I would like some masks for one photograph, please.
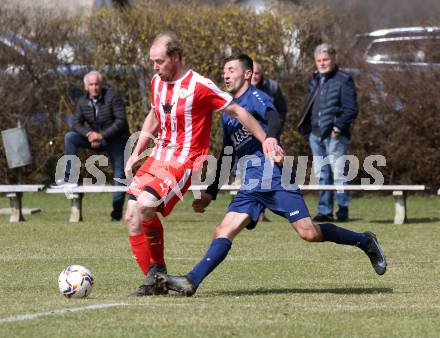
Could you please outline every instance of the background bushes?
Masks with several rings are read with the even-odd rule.
[[[262,63],[268,76],[279,80],[288,102],[289,110],[282,139],[288,155],[310,155],[308,144],[297,133],[296,126],[305,98],[306,89],[313,70],[313,49],[320,42],[329,41],[335,44],[339,52],[339,62],[343,68],[356,68],[360,113],[354,127],[353,140],[350,152],[359,156],[362,163],[364,157],[373,154],[383,154],[387,159],[387,167],[383,168],[386,183],[423,183],[436,188],[440,181],[440,169],[435,165],[438,160],[439,126],[437,110],[440,105],[434,73],[390,72],[382,79],[387,88],[378,88],[368,75],[373,71],[352,57],[351,49],[357,27],[365,27],[360,13],[332,12],[325,6],[278,5],[258,14],[235,5],[211,6],[185,2],[157,1],[138,1],[132,8],[119,9],[105,8],[90,15],[39,11],[28,15],[18,8],[0,10],[0,29],[18,33],[35,42],[37,50],[27,52],[23,59],[9,54],[0,56],[0,91],[2,102],[0,106],[0,122],[2,129],[14,127],[19,119],[28,132],[35,164],[26,170],[26,179],[31,182],[48,182],[53,174],[53,163],[62,153],[62,138],[68,127],[67,121],[74,108],[73,94],[82,88],[82,77],[87,70],[95,68],[103,72],[109,84],[122,93],[126,103],[131,132],[139,130],[149,103],[149,80],[153,73],[148,60],[148,48],[154,36],[161,31],[173,30],[178,33],[186,49],[184,64],[222,84],[222,60],[233,51],[244,51]],[[14,173],[7,169],[5,156],[0,156],[0,181],[6,183],[14,179]],[[220,147],[219,114],[217,114],[212,133],[212,152],[217,153]],[[70,60],[61,60],[55,54],[56,49],[67,45],[74,52]],[[19,73],[13,76],[4,69],[11,63],[21,66]],[[399,112],[392,108],[396,98],[405,103]]]

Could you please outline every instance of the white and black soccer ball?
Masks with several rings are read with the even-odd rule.
[[[79,265],[70,265],[63,270],[59,275],[58,282],[59,290],[61,294],[68,298],[84,298],[88,296],[92,291],[94,282],[94,277],[92,273],[88,269],[83,266]]]

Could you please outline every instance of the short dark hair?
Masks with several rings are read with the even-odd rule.
[[[182,45],[176,33],[172,31],[168,31],[159,34],[156,36],[152,44],[153,45],[160,40],[165,40],[166,42],[166,54],[170,57],[177,53],[181,61],[184,53],[184,51]]]
[[[224,59],[223,65],[230,61],[237,60],[240,62],[244,69],[244,70],[248,70],[249,68],[252,72],[253,70],[253,61],[251,57],[250,58],[247,54],[239,53],[235,53],[237,54],[232,54],[232,55]]]

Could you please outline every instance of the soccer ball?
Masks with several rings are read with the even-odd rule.
[[[80,265],[70,265],[63,270],[60,274],[58,280],[59,292],[68,298],[84,298],[88,296],[91,292],[93,287],[94,281],[94,277],[92,273],[86,268]]]

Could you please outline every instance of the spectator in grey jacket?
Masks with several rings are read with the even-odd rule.
[[[101,74],[97,71],[91,71],[84,76],[85,95],[80,98],[77,103],[71,131],[67,132],[64,138],[64,147],[65,155],[76,155],[79,148],[87,148],[106,152],[110,159],[114,179],[124,179],[124,151],[126,143],[130,135],[123,101],[120,95],[110,88],[103,87],[103,79]],[[120,220],[122,217],[123,207],[125,196],[125,192],[117,192],[113,194],[113,210],[111,214],[112,220]],[[77,182],[72,182],[71,175],[71,161],[66,161],[64,178],[57,180],[53,188],[61,188],[67,185],[72,186],[77,185]],[[122,185],[117,180],[113,180],[114,185]]]
[[[330,44],[322,44],[316,47],[314,54],[317,71],[314,75],[309,87],[305,108],[298,126],[300,133],[308,138],[314,158],[313,164],[315,176],[320,178],[320,185],[342,185],[346,183],[345,168],[345,161],[343,156],[347,154],[348,147],[350,140],[350,127],[358,112],[356,89],[352,77],[347,73],[340,70],[336,63],[336,51]],[[318,206],[318,214],[314,217],[314,221],[325,222],[333,220],[333,202],[335,198],[338,209],[336,215],[338,221],[347,221],[349,203],[347,191],[322,191]]]

